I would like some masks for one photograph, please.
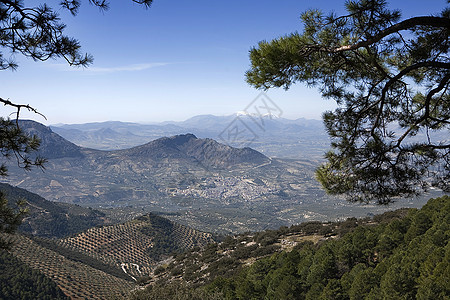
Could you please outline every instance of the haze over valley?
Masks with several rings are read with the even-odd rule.
[[[301,158],[318,160],[322,159],[324,152],[329,148],[329,139],[321,120],[300,118],[295,120],[286,119],[272,115],[257,115],[237,113],[233,115],[225,116],[203,115],[195,116],[182,122],[165,122],[146,124],[123,122],[106,122],[79,124],[59,124],[49,126],[53,131],[68,140],[80,146],[102,150],[114,150],[130,148],[134,146],[138,146],[159,138],[182,134],[191,133],[200,138],[210,138],[234,147],[243,147],[248,146],[270,157],[291,158],[297,159]]]
[[[161,300],[427,299],[450,300],[450,0],[420,0],[264,1],[61,0],[53,1],[0,0],[0,228],[0,300],[94,299]]]
[[[160,212],[175,221],[209,232],[232,233],[261,230],[300,223],[304,221],[323,221],[371,215],[390,209],[407,206],[421,207],[429,195],[419,199],[406,200],[402,199],[388,207],[348,203],[344,199],[327,196],[313,176],[329,141],[318,120],[293,120],[265,119],[266,131],[249,145],[261,149],[261,153],[251,148],[235,148],[210,138],[200,138],[191,133],[180,134],[191,130],[197,134],[213,136],[221,133],[229,121],[233,122],[232,117],[199,116],[177,125],[171,124],[147,125],[116,122],[54,126],[50,128],[32,121],[22,121],[21,126],[31,134],[35,134],[42,140],[39,154],[48,159],[44,171],[36,170],[29,172],[10,166],[10,176],[3,181],[38,194],[48,200],[75,204],[101,209],[122,208],[128,219],[148,212]],[[116,140],[120,150],[97,150],[91,148],[111,148]],[[55,132],[59,131],[76,143],[70,142]],[[149,142],[136,146],[132,145],[147,138]],[[168,134],[177,134],[169,137],[151,138]],[[79,146],[74,143],[92,146],[88,148]],[[264,155],[272,152],[274,156]]]
[[[310,244],[320,245],[339,240],[365,229],[406,218],[409,211],[400,207],[421,207],[432,197],[441,196],[441,192],[436,189],[416,199],[399,199],[388,206],[350,203],[344,199],[326,195],[314,177],[314,172],[321,160],[318,152],[326,150],[327,139],[317,121],[297,120],[297,131],[290,131],[290,140],[283,133],[291,120],[266,120],[268,130],[257,140],[253,140],[250,146],[257,145],[262,151],[276,153],[273,157],[248,147],[236,148],[207,137],[200,138],[179,125],[148,125],[112,122],[94,124],[64,125],[48,127],[33,121],[20,121],[20,127],[30,134],[38,136],[42,142],[38,154],[48,159],[43,170],[26,171],[10,164],[8,177],[4,178],[0,188],[7,196],[11,204],[20,199],[26,199],[29,212],[15,236],[1,235],[13,244],[8,255],[0,258],[14,265],[13,269],[32,268],[55,284],[51,293],[77,299],[81,297],[90,299],[129,298],[131,294],[145,293],[142,286],[161,291],[157,299],[173,299],[168,293],[178,288],[171,285],[187,284],[186,288],[207,285],[223,276],[231,280],[246,268],[257,268],[257,263]],[[207,125],[209,134],[217,133],[223,124],[219,122]],[[296,140],[303,136],[314,136],[306,146]],[[61,132],[78,144],[90,143],[90,148],[79,146],[55,132]],[[201,115],[200,123],[221,118]],[[116,139],[120,150],[98,150],[113,146]],[[290,158],[282,157],[285,149],[293,150]],[[314,150],[297,157],[293,153],[303,153],[308,146]],[[149,138],[148,142],[136,146],[132,144]],[[196,127],[191,124],[190,130],[195,133]],[[444,203],[449,198],[435,199]]]

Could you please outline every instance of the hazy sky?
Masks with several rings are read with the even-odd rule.
[[[308,8],[318,8],[326,12],[333,10],[338,14],[343,12],[344,0],[317,0],[313,1],[295,0],[240,0],[223,1],[201,0],[156,0],[148,11],[128,0],[112,1],[110,10],[104,13],[84,1],[78,16],[74,17],[61,10],[61,17],[67,25],[67,33],[79,39],[85,51],[95,56],[94,64],[87,69],[70,68],[61,60],[37,62],[18,56],[19,68],[16,72],[0,71],[0,97],[16,102],[34,106],[47,117],[47,121],[36,115],[22,114],[23,118],[30,118],[46,124],[65,123],[80,123],[111,120],[139,122],[154,122],[170,120],[183,120],[198,114],[228,115],[244,109],[260,92],[245,83],[244,74],[249,67],[248,50],[262,40],[275,38],[297,30],[302,31],[299,15]],[[283,117],[290,118],[306,117],[319,119],[323,111],[335,107],[331,100],[322,100],[316,90],[298,84],[288,91],[282,89],[271,90],[266,94],[283,110]],[[404,17],[439,13],[446,4],[445,0],[389,1],[390,7],[401,9]],[[11,111],[2,107],[2,116]],[[47,1],[54,4],[60,1]]]

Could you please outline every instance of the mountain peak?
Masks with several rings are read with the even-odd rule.
[[[155,160],[169,158],[184,159],[192,162],[192,160],[199,162],[203,165],[215,168],[227,168],[234,165],[245,164],[258,164],[265,163],[271,159],[253,149],[247,148],[240,149],[231,147],[220,143],[212,139],[199,139],[193,134],[188,133],[169,137],[164,137],[150,142],[144,145],[125,150],[120,151],[128,156],[137,156],[146,157]]]
[[[41,142],[38,151],[39,155],[43,157],[48,159],[68,157],[82,157],[81,147],[78,146],[70,142],[59,135],[55,133],[48,127],[42,124],[35,121],[29,120],[19,120],[19,127],[27,133],[31,135],[35,135],[39,138]]]
[[[187,134],[183,134],[177,135],[170,137],[166,137],[159,139],[159,140],[167,142],[172,143],[175,145],[181,145],[186,143],[193,139],[198,139],[194,134],[188,133]]]
[[[235,117],[244,117],[259,118],[278,119],[280,119],[280,117],[276,115],[269,112],[269,113],[264,114],[252,113],[245,111],[239,111],[233,115],[237,116]]]

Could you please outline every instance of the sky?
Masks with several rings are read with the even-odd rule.
[[[22,112],[21,117],[35,120],[48,125],[62,123],[70,124],[109,121],[121,121],[147,123],[166,121],[182,121],[196,115],[210,114],[217,115],[230,115],[242,110],[262,92],[245,83],[245,73],[250,65],[248,54],[250,48],[262,40],[270,40],[302,29],[300,14],[306,10],[316,8],[326,12],[344,13],[344,0],[338,0],[271,0],[237,0],[223,1],[201,0],[155,0],[151,7],[147,10],[129,0],[112,1],[108,11],[102,12],[83,0],[79,14],[75,17],[57,7],[62,20],[68,26],[65,33],[80,40],[83,51],[94,55],[94,63],[88,68],[71,68],[61,59],[38,62],[16,55],[15,59],[19,64],[17,71],[0,71],[0,97],[22,104],[30,104],[47,117]],[[319,119],[324,111],[335,109],[335,103],[331,100],[323,100],[315,88],[309,88],[297,83],[290,90],[270,89],[266,95],[282,110],[282,117],[292,119],[300,118]],[[445,0],[398,0],[389,2],[389,7],[401,9],[403,18],[412,16],[438,14],[446,4]],[[12,110],[2,106],[0,113],[5,116]],[[59,1],[45,1],[56,8]],[[25,1],[34,4],[38,1]]]

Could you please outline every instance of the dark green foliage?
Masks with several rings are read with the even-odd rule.
[[[175,281],[161,285],[155,286],[149,285],[146,289],[142,291],[138,291],[132,294],[130,298],[132,300],[157,300],[166,299],[189,300],[217,300],[224,299],[221,293],[216,291],[208,291],[201,289],[193,290],[187,285],[179,281]]]
[[[143,276],[138,278],[137,277],[136,283],[139,285],[145,285],[153,278],[149,276]]]
[[[162,266],[158,266],[154,271],[154,275],[158,275],[164,272],[165,270],[166,269]]]
[[[260,243],[263,246],[265,246],[273,244],[278,241],[278,232],[276,231],[269,230],[264,232],[259,233],[256,239],[256,242]]]
[[[300,232],[306,235],[322,234],[341,233],[346,225],[343,225],[343,223],[339,223],[339,229],[337,232],[335,226],[338,224],[328,223],[325,224],[320,222],[314,221],[310,221],[312,222],[306,222],[292,226],[286,230],[279,231],[279,233],[286,232],[284,233],[295,232]]]
[[[215,243],[211,243],[207,245],[206,246],[202,253],[202,260],[207,263],[209,263],[216,260],[217,258],[218,245]]]
[[[448,140],[436,137],[435,132],[447,133],[450,127],[450,96],[449,92],[450,76],[449,52],[450,9],[445,8],[441,15],[417,17],[401,20],[399,10],[388,11],[386,1],[381,0],[346,1],[347,15],[337,16],[332,13],[327,16],[316,10],[306,11],[302,16],[304,30],[270,41],[263,41],[250,51],[251,68],[247,73],[247,82],[258,88],[283,87],[287,89],[296,82],[318,87],[324,98],[334,99],[338,105],[337,110],[324,113],[323,119],[331,141],[332,150],[326,154],[327,162],[316,171],[317,178],[329,194],[346,194],[351,201],[375,201],[381,204],[389,203],[393,197],[416,195],[426,190],[429,185],[428,178],[433,178],[431,183],[445,190],[450,190],[450,147]]]
[[[234,257],[223,257],[211,263],[208,268],[207,271],[209,274],[210,278],[215,278],[219,276],[223,276],[228,277],[235,274],[240,269],[241,263]]]
[[[318,222],[307,222],[303,228],[302,227],[302,232],[303,232],[308,235],[314,234],[319,232],[322,228],[322,223]]]
[[[24,205],[23,201],[16,202],[18,207],[17,210],[10,206],[6,197],[4,193],[0,190],[0,233],[6,233],[10,234],[16,231],[17,227],[21,224],[23,216],[26,214],[26,210],[24,209]],[[11,244],[2,237],[4,236],[0,236],[0,249],[7,249]]]
[[[69,299],[57,286],[54,282],[39,272],[31,269],[10,254],[4,250],[0,250],[0,299],[6,300],[31,299],[49,299]]]
[[[169,220],[165,218],[159,216],[151,213],[149,214],[138,218],[138,220],[146,221],[148,224],[140,229],[141,232],[145,234],[153,237],[153,247],[146,249],[149,256],[156,259],[161,259],[169,253],[175,254],[180,252],[185,249],[178,243],[176,238],[174,238],[174,224]]]
[[[209,289],[222,291],[227,299],[417,299],[445,299],[450,297],[450,288],[448,284],[450,277],[449,243],[450,237],[450,196],[432,199],[420,210],[410,210],[409,214],[400,219],[395,218],[389,223],[383,223],[376,226],[359,226],[338,240],[327,241],[317,245],[305,243],[296,247],[290,252],[282,252],[260,260],[229,279],[218,278],[209,285]]]
[[[171,276],[175,277],[179,276],[183,274],[183,269],[179,267],[176,267],[172,269],[170,273]]]
[[[373,217],[373,221],[377,223],[386,223],[390,222],[394,219],[400,219],[406,216],[410,209],[404,208],[403,209],[399,209],[394,211],[388,211],[382,214],[378,215],[376,215]]]

